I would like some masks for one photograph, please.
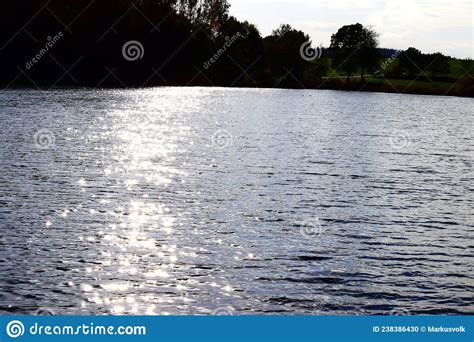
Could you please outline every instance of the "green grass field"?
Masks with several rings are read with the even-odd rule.
[[[465,75],[465,71],[462,67],[461,60],[455,59],[450,59],[451,69],[449,73],[442,74],[436,75],[439,77],[449,77],[457,80]],[[338,77],[344,77],[346,76],[343,70],[336,69],[337,66],[332,66],[332,59],[330,65],[328,72],[327,77],[331,78],[333,77],[337,78]],[[398,61],[394,60],[388,65],[387,72],[398,66]],[[354,78],[358,78],[360,74],[360,70],[356,70]],[[429,73],[424,73],[420,76],[425,76],[430,77]],[[441,86],[446,85],[442,83],[434,82]],[[385,62],[388,60],[382,60],[381,63]],[[403,81],[402,79],[398,81]],[[425,81],[421,83],[426,83]]]
[[[420,74],[418,78],[408,79],[406,77],[389,77],[391,71],[398,66],[398,60],[393,60],[384,71],[384,73],[376,76],[366,72],[364,76],[366,81],[364,88],[379,91],[383,91],[405,93],[414,93],[444,95],[449,94],[458,94],[460,81],[466,74],[466,71],[463,69],[461,60],[451,59],[450,61],[451,67],[449,73],[441,73],[435,77],[429,73],[425,72]],[[346,76],[343,70],[338,70],[331,66],[324,80],[331,82],[338,82],[338,78],[344,83]],[[351,83],[360,83],[360,69],[351,78]]]

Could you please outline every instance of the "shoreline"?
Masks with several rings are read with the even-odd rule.
[[[452,88],[447,90],[442,88],[422,88],[414,86],[406,88],[400,87],[400,89],[395,86],[388,85],[382,84],[366,84],[361,86],[359,82],[359,84],[352,84],[344,86],[331,86],[327,87],[323,86],[316,89],[334,90],[349,91],[361,92],[384,93],[390,93],[404,95],[417,95],[440,96],[474,98],[474,93],[464,93],[456,91],[454,83]]]
[[[181,85],[177,84],[169,85],[158,84],[139,86],[131,86],[127,87],[116,85],[110,85],[97,87],[89,85],[60,85],[52,87],[48,85],[40,85],[36,86],[26,85],[17,85],[0,88],[0,93],[10,90],[37,90],[41,91],[54,90],[62,90],[83,89],[87,90],[94,89],[137,89],[160,88],[213,88],[236,89],[247,89],[290,90],[327,90],[351,92],[370,93],[380,93],[406,95],[419,95],[432,96],[451,97],[474,98],[474,94],[470,93],[464,94],[456,91],[454,86],[446,91],[445,89],[429,88],[409,87],[405,89],[397,89],[396,86],[388,86],[384,84],[363,84],[354,82],[349,84],[333,84],[326,82],[318,86],[308,87],[269,87],[263,86],[259,87],[246,86],[248,87],[236,86],[233,87],[221,85],[205,85],[201,84],[187,85]]]

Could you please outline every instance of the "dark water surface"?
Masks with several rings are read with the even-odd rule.
[[[109,90],[5,91],[0,93],[1,160],[0,187],[0,313],[20,314],[51,310],[59,314],[207,314],[218,311],[239,314],[474,314],[474,182],[473,99],[350,92],[191,88],[160,88],[141,90]]]

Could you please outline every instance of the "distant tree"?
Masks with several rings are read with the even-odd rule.
[[[37,0],[33,1],[6,1],[0,12],[0,85],[56,86],[69,85],[100,87],[115,86],[198,85],[289,87],[316,87],[328,69],[328,58],[334,59],[333,65],[338,66],[347,73],[348,78],[360,68],[361,77],[377,63],[377,33],[359,24],[345,26],[332,36],[331,48],[323,50],[323,57],[311,60],[302,55],[302,47],[311,43],[308,35],[286,24],[280,26],[269,36],[263,39],[255,26],[229,16],[229,0],[104,0],[88,2],[81,0]],[[414,48],[410,48],[399,58],[400,66],[393,74],[408,73],[415,76],[425,69],[433,75],[448,73],[449,59],[441,54],[424,55]],[[462,69],[472,74],[472,60],[461,62]],[[471,90],[472,76],[461,83]],[[380,49],[386,56],[395,50]]]
[[[222,27],[229,17],[229,11],[230,5],[227,0],[175,0],[175,7],[179,13],[189,18],[194,25],[199,26],[200,29],[207,29],[212,35],[218,35]]]
[[[388,68],[385,70],[384,71],[383,76],[388,79],[396,79],[401,77],[402,71],[399,65],[399,64],[394,63],[394,65],[389,68]]]
[[[306,86],[311,87],[316,87],[322,79],[328,73],[329,67],[328,59],[324,57],[316,60],[308,65],[305,69],[303,76],[303,81]]]
[[[297,30],[286,24],[282,24],[280,27],[273,31],[271,36],[264,38],[266,63],[268,70],[268,74],[272,75],[273,81],[279,82],[280,85],[291,87],[300,87],[303,80],[303,74],[309,62],[305,61],[301,56],[300,51],[303,44],[307,43],[310,39],[308,35],[301,31]]]
[[[407,73],[409,77],[413,78],[419,74],[425,67],[425,62],[424,55],[417,49],[413,47],[410,47],[399,56],[399,66],[402,71]]]
[[[331,44],[330,48],[334,51],[335,56],[334,61],[336,67],[344,70],[349,81],[352,74],[360,67],[361,71],[361,78],[363,81],[365,71],[376,66],[379,55],[377,51],[378,43],[378,34],[373,30],[358,23],[351,25],[347,25],[340,28],[337,33],[333,34],[331,38]]]
[[[272,36],[281,37],[291,33],[291,32],[295,30],[288,24],[281,24],[277,29],[273,30],[272,35]]]
[[[450,58],[438,52],[438,53],[431,54],[425,55],[425,59],[426,59],[425,63],[427,71],[430,72],[431,77],[435,77],[440,74],[446,74],[450,72],[451,66],[450,62]]]
[[[254,25],[247,22],[240,22],[234,17],[230,17],[222,27],[219,35],[215,40],[215,49],[211,49],[208,61],[205,66],[206,72],[215,84],[226,86],[234,85],[243,86],[256,86],[260,84],[262,78],[264,65],[263,50],[263,42],[259,32]]]
[[[469,59],[461,60],[461,70],[462,74],[468,73],[468,74],[472,75],[474,70],[474,62],[471,58],[467,58]]]

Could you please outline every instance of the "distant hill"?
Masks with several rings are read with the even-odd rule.
[[[380,55],[385,58],[389,58],[396,54],[401,50],[386,48],[378,48],[377,50]]]
[[[395,49],[385,48],[377,48],[377,52],[384,58],[389,58],[396,54],[399,50]],[[325,56],[329,58],[333,58],[334,55],[330,48],[323,48],[324,54]]]

